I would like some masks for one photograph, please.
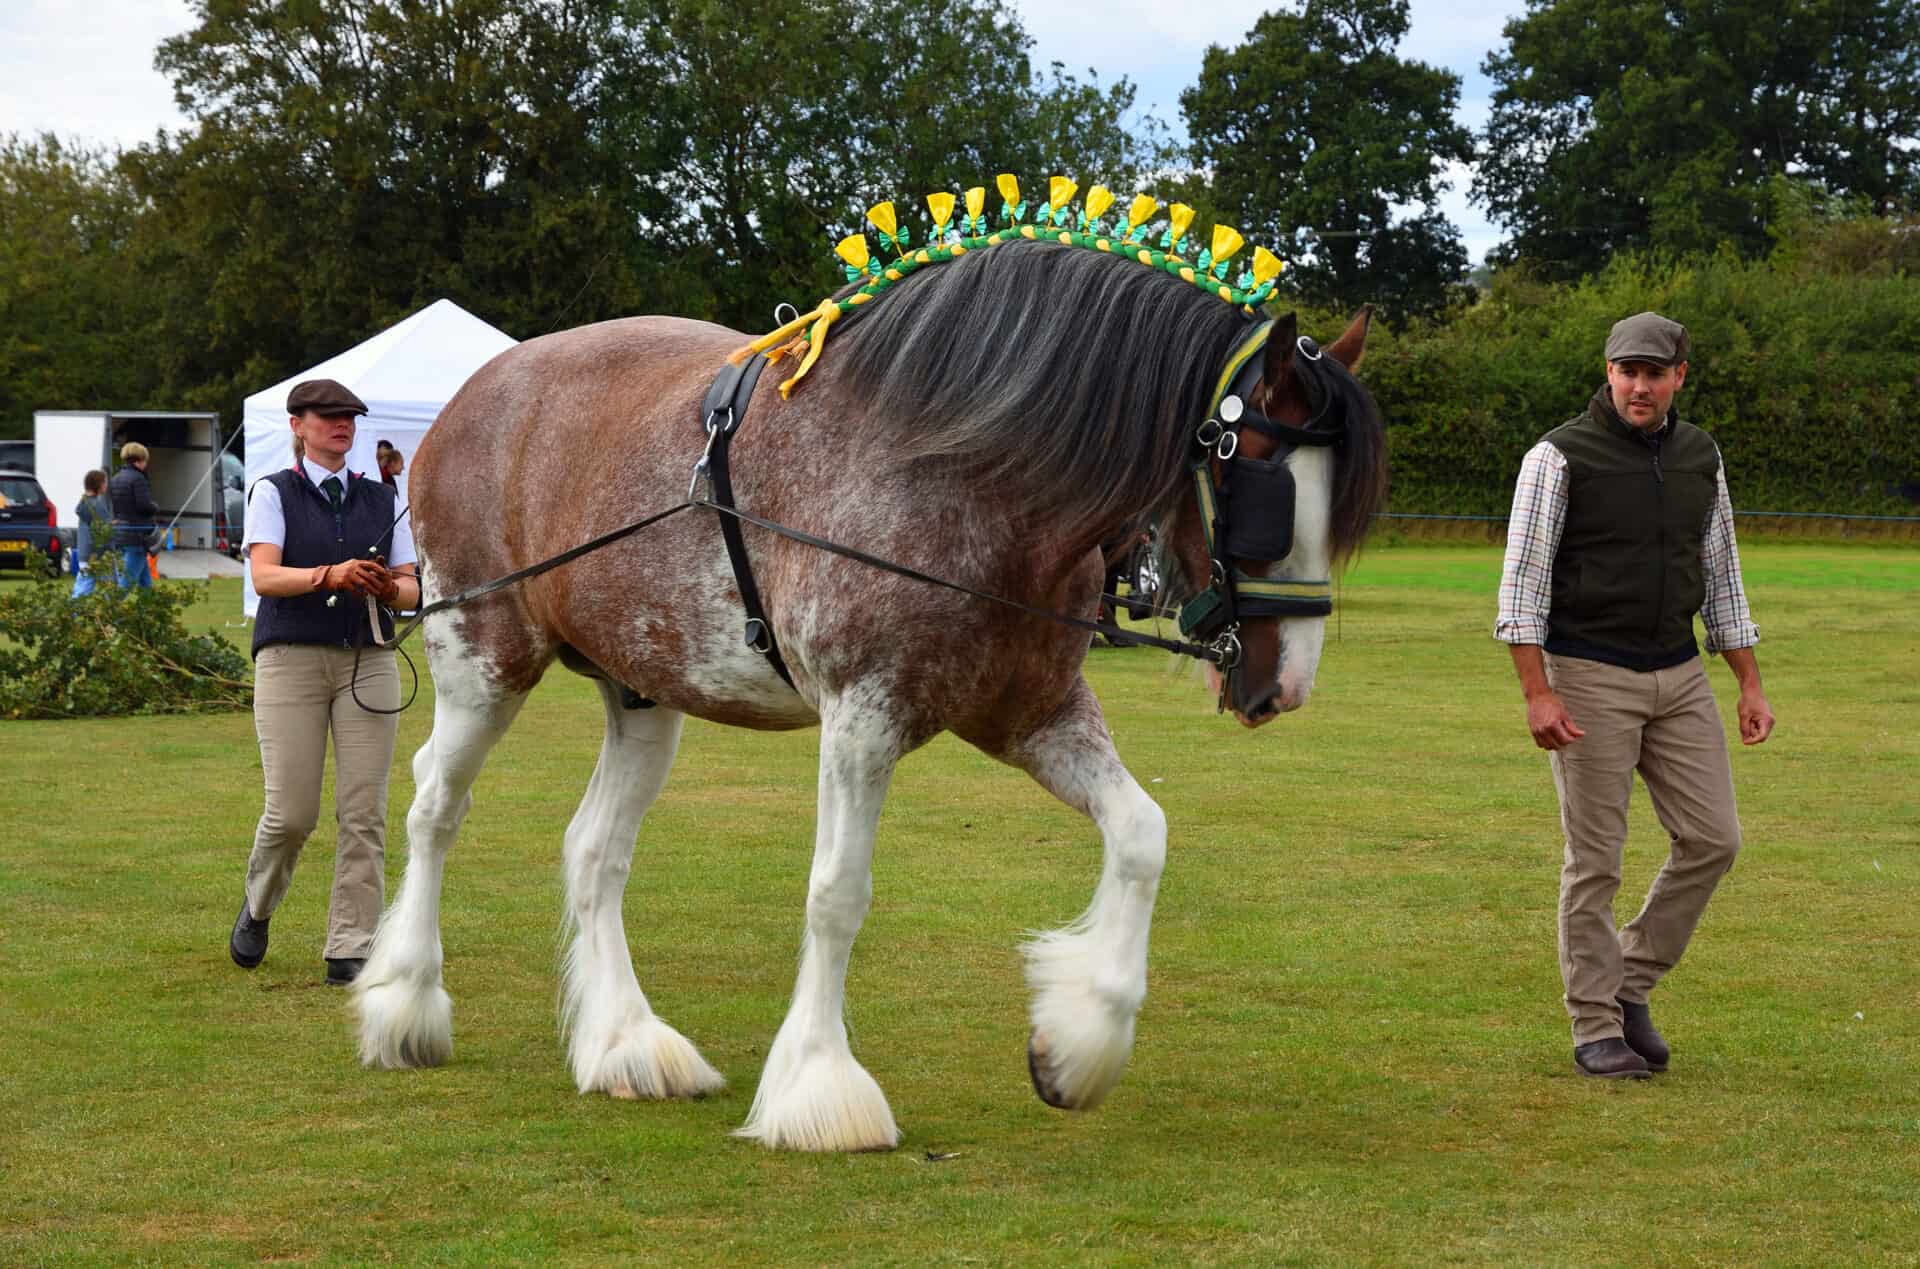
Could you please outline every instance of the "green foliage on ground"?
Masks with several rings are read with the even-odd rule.
[[[1089,1115],[1049,1111],[1028,1090],[1019,933],[1071,920],[1092,893],[1098,834],[1019,774],[945,738],[902,763],[880,826],[873,908],[853,954],[848,993],[854,1048],[886,1092],[907,1137],[894,1153],[824,1158],[769,1154],[726,1135],[742,1121],[791,988],[813,836],[816,739],[689,725],[671,782],[645,823],[625,901],[628,942],[648,999],[729,1077],[728,1089],[699,1103],[659,1105],[576,1095],[553,1030],[559,847],[600,746],[598,696],[557,670],[536,691],[483,773],[446,877],[443,938],[457,1031],[451,1064],[424,1073],[359,1070],[344,998],[319,984],[333,827],[316,832],[258,971],[238,971],[224,952],[261,796],[256,739],[246,716],[0,724],[0,767],[14,774],[0,846],[1,1262],[391,1263],[1386,1264],[1493,1263],[1909,1264],[1920,1241],[1920,993],[1920,791],[1911,595],[1920,589],[1920,551],[1766,544],[1744,552],[1767,686],[1781,723],[1769,744],[1733,754],[1747,845],[1653,1009],[1676,1053],[1670,1074],[1624,1088],[1574,1073],[1553,948],[1559,832],[1546,759],[1530,745],[1508,657],[1488,636],[1501,556],[1489,545],[1370,550],[1343,585],[1312,702],[1257,733],[1216,717],[1204,686],[1151,651],[1096,650],[1088,667],[1126,762],[1169,815],[1170,839],[1133,1062],[1110,1100]],[[403,719],[392,789],[389,895],[400,876],[413,753],[431,724],[431,688]],[[1667,845],[1638,794],[1618,912],[1631,916]],[[216,582],[192,622],[237,621],[238,583]],[[1708,666],[1729,717],[1732,675]]]
[[[191,634],[185,619],[187,610],[203,600],[207,585],[161,581],[152,588],[123,589],[105,580],[87,596],[73,597],[71,577],[46,577],[43,563],[34,578],[0,586],[0,719],[70,719],[133,715],[251,710],[251,673],[247,656],[213,631]]]

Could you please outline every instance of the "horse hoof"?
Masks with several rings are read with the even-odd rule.
[[[1054,1083],[1052,1072],[1046,1064],[1048,1047],[1045,1040],[1036,1032],[1031,1032],[1027,1052],[1030,1079],[1037,1095],[1044,1103],[1057,1109],[1070,1110],[1075,1108]]]

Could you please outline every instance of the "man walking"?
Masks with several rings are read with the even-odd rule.
[[[1775,726],[1752,648],[1758,641],[1742,585],[1724,469],[1713,438],[1680,420],[1672,404],[1687,377],[1689,342],[1684,326],[1649,311],[1615,323],[1605,346],[1607,378],[1581,415],[1549,433],[1527,453],[1516,483],[1494,637],[1510,645],[1535,743],[1549,752],[1566,837],[1559,906],[1559,953],[1577,1068],[1590,1076],[1640,1078],[1668,1067],[1670,1050],[1651,1022],[1648,995],[1680,958],[1707,903],[1740,848],[1740,831],[1724,729],[1692,634],[1694,614],[1703,617],[1707,651],[1721,653],[1739,682],[1738,721],[1743,744],[1762,744]],[[1637,918],[1616,932],[1612,904],[1618,887],[1633,775],[1638,770],[1673,844]]]

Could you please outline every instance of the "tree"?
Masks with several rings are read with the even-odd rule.
[[[1133,89],[1032,74],[1024,32],[1001,0],[951,0],[932,21],[922,4],[891,0],[846,8],[821,0],[310,0],[295,5],[196,0],[200,25],[162,45],[158,59],[195,126],[125,155],[121,167],[144,205],[133,261],[163,296],[157,339],[164,391],[198,405],[233,409],[247,390],[332,353],[434,298],[447,295],[517,336],[633,313],[673,313],[765,330],[778,300],[810,304],[839,280],[830,248],[880,198],[900,198],[905,222],[923,193],[984,182],[1008,167],[1035,178],[1100,162],[1129,177],[1152,151],[1121,127]]]
[[[234,408],[245,391],[345,347],[433,298],[449,296],[518,336],[675,302],[666,252],[633,231],[636,220],[667,212],[646,180],[678,138],[610,131],[650,89],[611,6],[519,0],[323,0],[272,6],[199,0],[200,26],[162,45],[157,60],[196,126],[125,155],[121,166],[147,204],[136,257],[145,274],[165,281],[166,389],[198,396],[202,404]]]
[[[68,145],[51,135],[31,139],[0,135],[0,437],[30,436],[34,409],[148,404],[142,389],[152,364],[139,330],[154,306],[154,294],[148,283],[127,273],[123,257],[138,217],[139,201],[103,150]]]
[[[1622,247],[1646,247],[1673,252],[1709,250],[1726,243],[1751,256],[1768,249],[1769,177],[1790,175],[1888,214],[1920,193],[1920,9],[1907,0],[1762,0],[1738,5],[1690,0],[1533,0],[1529,13],[1506,26],[1507,48],[1482,65],[1497,86],[1474,197],[1515,234],[1506,254],[1532,258],[1555,277],[1591,271]]]
[[[1212,206],[1254,240],[1292,258],[1291,283],[1308,301],[1352,307],[1364,301],[1381,301],[1392,320],[1435,311],[1463,277],[1468,260],[1458,232],[1434,207],[1446,165],[1473,159],[1471,135],[1453,121],[1460,81],[1453,73],[1394,56],[1409,24],[1407,0],[1306,0],[1299,12],[1267,12],[1236,49],[1208,48],[1197,84],[1180,95],[1195,166],[1208,173]]]
[[[1104,89],[1053,67],[1050,76],[1035,75],[1026,56],[1031,43],[1011,10],[995,0],[950,0],[932,21],[919,0],[885,0],[849,7],[822,0],[652,0],[636,10],[636,29],[646,63],[660,67],[662,94],[647,110],[685,131],[687,145],[663,175],[682,212],[665,230],[679,259],[700,264],[716,290],[715,318],[746,329],[764,326],[779,300],[809,305],[841,280],[830,249],[841,236],[864,229],[864,209],[885,198],[897,201],[903,224],[925,227],[924,194],[992,184],[995,173],[1013,171],[1032,187],[1054,173],[1123,188],[1162,156],[1150,139],[1136,140],[1122,124],[1134,95],[1125,79]]]

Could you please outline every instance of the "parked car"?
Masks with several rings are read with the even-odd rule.
[[[35,442],[31,440],[17,439],[15,440],[0,440],[0,469],[18,470],[31,474],[36,473],[35,458]]]
[[[44,555],[58,574],[63,552],[63,537],[58,527],[56,509],[32,473],[15,468],[0,468],[0,567],[26,567],[29,556],[36,553]]]

